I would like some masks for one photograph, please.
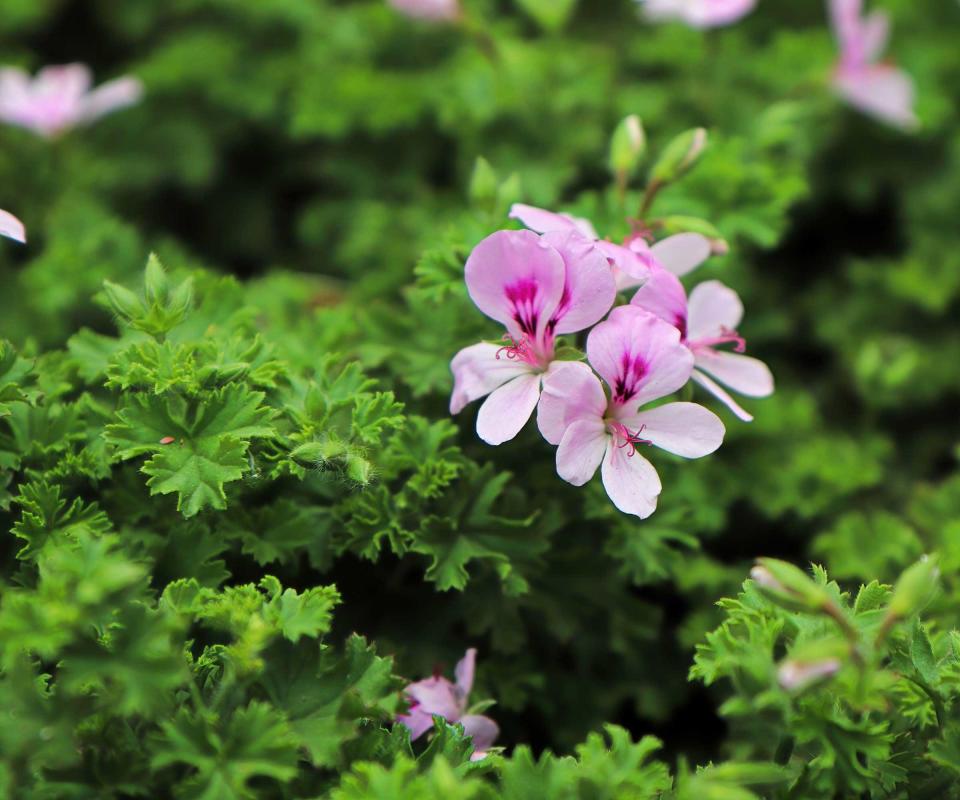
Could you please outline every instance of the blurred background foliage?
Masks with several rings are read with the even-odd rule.
[[[836,53],[819,1],[766,0],[737,26],[708,32],[643,23],[629,0],[553,4],[526,0],[467,0],[464,25],[416,24],[380,2],[315,0],[2,0],[0,62],[31,68],[84,60],[100,80],[136,74],[147,87],[143,103],[50,142],[10,126],[0,126],[0,206],[24,219],[31,242],[0,247],[0,330],[35,367],[24,408],[4,423],[5,527],[23,523],[31,492],[59,485],[65,499],[97,502],[110,516],[94,542],[78,539],[93,564],[132,569],[89,601],[90,613],[178,614],[150,628],[159,639],[213,623],[203,610],[224,587],[259,581],[265,570],[299,592],[334,583],[342,600],[334,616],[305,626],[339,645],[354,631],[374,641],[402,676],[419,677],[477,645],[486,696],[495,698],[502,743],[567,753],[607,721],[662,738],[666,761],[771,760],[770,741],[717,712],[732,687],[687,681],[694,647],[726,618],[716,600],[736,593],[755,555],[818,563],[850,590],[875,579],[889,584],[923,553],[939,552],[945,588],[927,611],[939,658],[946,658],[946,631],[960,621],[960,429],[960,252],[956,214],[960,204],[958,4],[883,0],[895,23],[891,55],[916,79],[922,129],[907,136],[842,107],[826,85]],[[556,479],[552,452],[532,430],[495,451],[475,439],[472,410],[447,423],[448,361],[460,346],[495,333],[465,297],[461,264],[474,243],[505,224],[509,203],[520,201],[588,216],[603,236],[622,237],[639,206],[642,181],[620,199],[606,165],[611,132],[626,114],[640,115],[654,156],[681,130],[704,125],[711,142],[695,172],[657,196],[654,213],[709,219],[730,245],[695,277],[721,279],[742,294],[750,352],[770,363],[779,384],[775,397],[749,406],[757,421],[745,426],[730,418],[723,450],[703,462],[658,462],[665,488],[657,515],[642,523],[613,509],[597,484],[578,491]],[[172,495],[147,499],[141,475],[107,455],[101,431],[122,421],[125,373],[143,358],[134,335],[113,336],[115,317],[101,290],[105,278],[138,289],[149,251],[156,251],[172,274],[197,276],[197,309],[170,340],[188,347],[222,390],[227,362],[243,362],[243,388],[291,421],[269,445],[243,440],[270,482],[231,490],[227,512],[182,519]],[[370,385],[347,379],[357,421],[338,460],[340,481],[297,464],[288,453],[310,437],[306,380],[335,397],[336,366],[353,360],[402,406],[363,433]],[[3,546],[7,618],[29,590],[53,604],[19,540],[10,535]],[[484,796],[464,782],[460,794],[444,794],[444,761],[415,774],[401,755],[390,767],[399,797]],[[167,744],[152,754],[155,769],[198,762],[174,751],[206,717],[167,721]],[[269,689],[249,687],[240,712],[288,735]],[[116,746],[139,733],[92,721],[80,691],[63,725],[85,724]],[[894,797],[895,777],[840,781],[836,764],[823,767],[830,785]],[[173,580],[192,581],[212,594],[203,600],[156,599]],[[181,666],[142,669],[160,677],[157,692],[181,684]],[[76,770],[67,747],[40,757],[40,767]],[[393,685],[385,679],[368,703],[386,720]],[[10,659],[5,681],[31,686],[30,668]],[[361,797],[376,776],[365,772],[336,796]],[[959,735],[942,745],[939,763],[960,765]],[[268,779],[289,782],[292,756],[282,753]],[[171,391],[157,366],[141,379],[159,395]],[[592,747],[637,748],[614,730]],[[47,552],[40,576],[73,569]],[[523,787],[523,752],[504,769]],[[145,717],[160,713],[139,695],[129,707]],[[798,796],[832,796],[818,777]],[[153,573],[136,603],[125,593]],[[263,353],[244,350],[257,334],[267,342]],[[892,757],[881,747],[868,756],[886,765]],[[309,797],[314,785],[276,796]],[[132,792],[133,777],[108,791]],[[207,335],[216,350],[198,356]]]

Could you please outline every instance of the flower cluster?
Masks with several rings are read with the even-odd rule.
[[[547,442],[557,447],[556,465],[559,476],[577,486],[587,483],[599,468],[608,496],[619,510],[645,518],[654,512],[662,486],[655,468],[638,451],[639,445],[652,445],[689,459],[711,454],[721,445],[726,428],[712,411],[691,402],[675,402],[644,408],[681,389],[692,379],[718,398],[743,420],[753,419],[720,384],[748,397],[765,397],[773,392],[773,377],[764,363],[743,354],[745,341],[737,331],[744,310],[735,292],[716,281],[701,283],[688,298],[679,277],[698,267],[711,253],[710,241],[696,233],[681,233],[651,245],[642,234],[634,234],[621,244],[600,239],[589,221],[517,204],[509,214],[532,230],[498,231],[480,242],[466,261],[465,277],[469,295],[481,311],[507,328],[501,343],[482,342],[462,349],[450,362],[455,381],[449,409],[455,415],[472,401],[485,397],[477,418],[477,433],[485,442],[497,446],[515,437],[537,408],[537,426]],[[586,364],[574,348],[558,348],[557,336],[586,331]],[[637,289],[629,304],[614,307],[619,291]]]

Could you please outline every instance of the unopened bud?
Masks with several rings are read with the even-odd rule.
[[[775,559],[765,558],[758,560],[758,564],[751,571],[751,577],[759,589],[768,599],[789,610],[800,611],[821,611],[831,604],[831,599],[824,588],[816,583],[799,568],[786,562]]]
[[[193,282],[191,277],[188,277],[175,288],[169,295],[169,300],[167,306],[170,314],[182,318],[190,308],[193,298]]]
[[[337,441],[327,441],[323,442],[308,442],[300,445],[290,452],[290,458],[299,463],[308,466],[318,466],[329,460],[343,455],[345,447]]]
[[[644,132],[640,118],[636,115],[629,115],[620,122],[616,128],[611,139],[610,154],[610,167],[614,174],[628,179],[636,171],[644,155],[646,142]]]
[[[651,180],[659,184],[671,183],[686,174],[697,162],[707,143],[707,131],[703,128],[696,128],[684,132],[675,137],[668,145],[654,166],[651,175]]]
[[[151,253],[148,259],[145,271],[145,279],[144,283],[145,295],[149,303],[163,304],[166,302],[169,284],[166,272],[157,256]]]
[[[490,206],[497,199],[499,182],[496,172],[487,160],[482,157],[478,157],[475,162],[469,185],[469,196],[472,202],[478,205]]]
[[[362,486],[368,485],[373,478],[374,470],[373,465],[367,460],[361,456],[354,454],[349,454],[346,459],[346,472],[348,477]]]
[[[128,320],[138,317],[144,312],[143,303],[135,293],[118,284],[108,281],[104,281],[103,288],[106,296],[114,311],[120,316]]]
[[[789,660],[782,663],[778,670],[778,684],[787,691],[801,691],[823,681],[827,680],[838,672],[842,666],[840,661],[834,657],[820,660],[809,661],[795,660]]]
[[[785,587],[776,580],[767,568],[760,566],[754,566],[751,570],[750,575],[751,579],[762,589],[770,591],[775,591],[786,592]]]
[[[939,569],[936,558],[924,556],[920,561],[905,570],[896,583],[887,610],[887,618],[894,620],[903,619],[918,611],[925,605],[936,587],[939,574]]]

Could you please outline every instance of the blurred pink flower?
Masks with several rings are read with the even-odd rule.
[[[0,209],[0,236],[5,236],[21,243],[26,243],[26,235],[23,223],[17,218],[8,212]]]
[[[722,421],[707,409],[693,403],[672,402],[642,412],[639,407],[673,393],[687,383],[693,367],[693,353],[681,343],[678,328],[635,306],[620,306],[590,332],[587,341],[587,359],[609,388],[609,398],[593,371],[583,362],[566,362],[555,369],[546,379],[538,413],[538,425],[547,442],[557,445],[556,465],[559,476],[577,487],[590,481],[599,466],[605,490],[617,509],[646,519],[655,511],[662,486],[655,468],[637,451],[638,445],[653,445],[687,458],[699,458],[715,451],[722,442],[725,430]]]
[[[641,0],[643,12],[647,19],[657,22],[672,20],[680,21],[694,28],[708,28],[729,25],[742,18],[754,9],[757,0]]]
[[[832,81],[835,91],[852,106],[884,122],[903,129],[913,129],[919,124],[914,111],[914,84],[907,73],[893,65],[878,61],[889,39],[890,24],[887,15],[877,11],[863,15],[862,0],[830,0],[830,14],[832,26],[840,47],[840,60],[834,72]]]
[[[455,667],[455,684],[439,674],[411,684],[404,689],[410,703],[408,714],[398,716],[398,721],[410,730],[410,739],[414,741],[433,727],[433,716],[437,715],[452,723],[461,723],[465,733],[473,739],[474,751],[470,760],[477,760],[484,757],[499,733],[498,725],[488,716],[467,714],[469,695],[472,689],[475,669],[476,649],[467,649],[465,656]]]
[[[679,294],[672,282],[664,288],[655,281],[648,281],[633,297],[631,304],[650,312],[672,324],[679,330],[682,340],[694,355],[696,364],[691,377],[724,403],[736,416],[745,421],[752,421],[753,417],[735,402],[718,382],[747,397],[766,397],[774,392],[774,379],[768,367],[757,359],[743,355],[745,341],[736,330],[742,319],[744,310],[738,294],[718,281],[708,281],[695,286],[687,302],[681,286]],[[736,352],[721,351],[717,347],[732,343]]]
[[[446,21],[453,21],[460,17],[461,12],[459,0],[388,0],[389,5],[400,12],[410,17],[427,20]]]
[[[9,67],[0,68],[0,120],[31,130],[44,137],[53,137],[78,125],[87,124],[111,112],[138,102],[143,94],[142,82],[132,77],[123,77],[110,81],[91,91],[92,75],[87,65],[75,63],[61,66],[49,66],[41,69],[33,79],[21,69]]]
[[[483,313],[506,326],[505,345],[482,342],[463,349],[450,362],[455,381],[449,409],[455,415],[473,400],[489,395],[479,410],[476,426],[479,437],[489,444],[498,445],[515,437],[530,417],[539,400],[542,380],[554,365],[556,335],[585,330],[601,319],[612,306],[616,293],[613,277],[605,258],[590,241],[576,233],[557,232],[539,236],[529,231],[500,231],[485,238],[474,249],[466,262],[465,277],[471,299]]]
[[[711,255],[711,244],[707,238],[696,233],[680,233],[649,246],[641,236],[632,236],[623,245],[600,239],[594,227],[588,220],[546,210],[523,204],[513,204],[509,214],[510,218],[516,219],[530,229],[540,233],[574,232],[594,242],[607,258],[613,271],[618,291],[639,286],[649,278],[651,270],[662,268],[677,276],[688,274]]]

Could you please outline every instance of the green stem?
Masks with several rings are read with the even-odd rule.
[[[664,183],[654,178],[646,187],[638,214],[640,219],[643,220],[650,209],[658,192],[664,187]]]

